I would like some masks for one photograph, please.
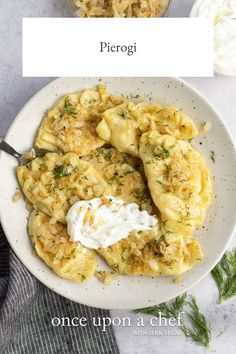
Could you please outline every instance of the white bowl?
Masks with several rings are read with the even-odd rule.
[[[226,67],[220,66],[215,63],[214,70],[215,73],[221,76],[236,77],[235,69],[233,72],[232,69]],[[199,8],[202,3],[202,0],[196,0],[190,12],[189,18],[190,17],[197,18],[199,17]],[[212,16],[211,21],[212,19],[212,26],[213,24],[215,19]],[[235,61],[236,59],[236,58],[234,59]]]
[[[12,198],[18,185],[15,173],[17,162],[14,158],[3,153],[0,154],[0,212],[1,222],[9,242],[15,253],[32,274],[48,287],[67,298],[80,303],[91,306],[110,309],[133,309],[161,303],[177,296],[189,289],[210,272],[223,254],[233,233],[236,214],[235,206],[236,194],[235,190],[236,182],[236,157],[233,142],[228,131],[220,117],[208,101],[189,85],[177,78],[103,78],[103,82],[107,83],[109,91],[113,93],[136,96],[140,95],[164,105],[175,105],[191,116],[198,125],[203,121],[212,122],[212,128],[207,136],[194,139],[194,145],[205,157],[214,177],[214,193],[213,204],[208,213],[204,225],[196,233],[198,239],[202,246],[205,256],[202,262],[181,277],[179,284],[174,283],[171,277],[133,277],[121,276],[107,287],[95,278],[80,284],[60,278],[49,269],[37,256],[33,255],[33,248],[27,233],[27,219],[28,213],[23,200],[14,204]],[[93,86],[99,82],[99,78],[61,78],[54,81],[37,93],[25,106],[17,116],[8,132],[6,140],[18,150],[23,151],[33,144],[34,139],[37,129],[46,110],[52,106],[61,95]],[[215,165],[210,158],[210,153],[214,149],[216,157]]]

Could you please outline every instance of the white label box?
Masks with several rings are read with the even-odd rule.
[[[214,70],[213,39],[213,26],[211,21],[207,19],[191,18],[138,18],[123,19],[116,18],[23,18],[22,29],[22,53],[23,57],[22,72],[24,77],[50,77],[115,76],[134,76],[138,77],[165,76],[205,77],[213,76]]]

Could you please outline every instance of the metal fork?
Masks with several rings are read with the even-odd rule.
[[[0,150],[1,150],[18,159],[19,165],[24,165],[33,160],[34,158],[39,157],[43,157],[46,153],[50,152],[49,150],[37,148],[32,148],[28,151],[23,153],[21,153],[17,151],[5,141],[0,137]]]

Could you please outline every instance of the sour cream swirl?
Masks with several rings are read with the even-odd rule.
[[[157,217],[150,215],[145,211],[140,211],[138,205],[135,203],[125,205],[122,199],[111,196],[106,196],[108,197],[96,198],[89,200],[76,202],[70,209],[67,215],[68,232],[72,241],[76,242],[78,241],[83,245],[89,248],[95,249],[100,248],[105,248],[127,237],[132,230],[143,231],[150,230],[157,222]]]
[[[209,18],[213,21],[214,27],[214,37],[215,71],[223,74],[232,76],[236,76],[236,0],[197,0],[194,5],[191,12],[190,16],[193,17]]]

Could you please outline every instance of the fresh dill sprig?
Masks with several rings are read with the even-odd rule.
[[[226,252],[220,261],[211,272],[211,273],[213,277],[216,282],[219,292],[219,302],[221,303],[227,300],[236,295],[236,248],[232,249],[234,250],[228,251]]]
[[[150,307],[138,309],[134,310],[135,313],[141,313],[149,315],[158,316],[159,316],[160,311],[162,316],[163,317],[168,318],[172,317],[177,318],[179,314],[182,310],[186,302],[186,294],[182,294],[184,295],[176,297],[173,301],[163,303],[157,306]]]
[[[196,343],[203,346],[208,347],[211,339],[211,331],[209,323],[207,322],[205,317],[200,311],[196,301],[195,297],[192,296],[190,301],[188,302],[191,311],[187,313],[187,316],[191,324],[191,328],[186,326],[182,320],[182,322],[181,329],[188,339],[189,338],[190,338]]]
[[[162,317],[169,318],[173,317],[177,319],[179,313],[183,310],[184,306],[188,304],[190,307],[190,311],[186,315],[191,324],[190,329],[185,323],[183,317],[181,319],[181,324],[180,328],[187,338],[190,338],[196,343],[207,347],[209,345],[211,338],[211,330],[209,325],[204,316],[200,311],[195,298],[191,297],[190,301],[187,301],[187,295],[183,294],[182,296],[178,296],[173,300],[169,302],[163,303],[157,306],[142,308],[135,310],[134,309],[134,313],[140,313],[148,315],[157,316],[161,313]]]

